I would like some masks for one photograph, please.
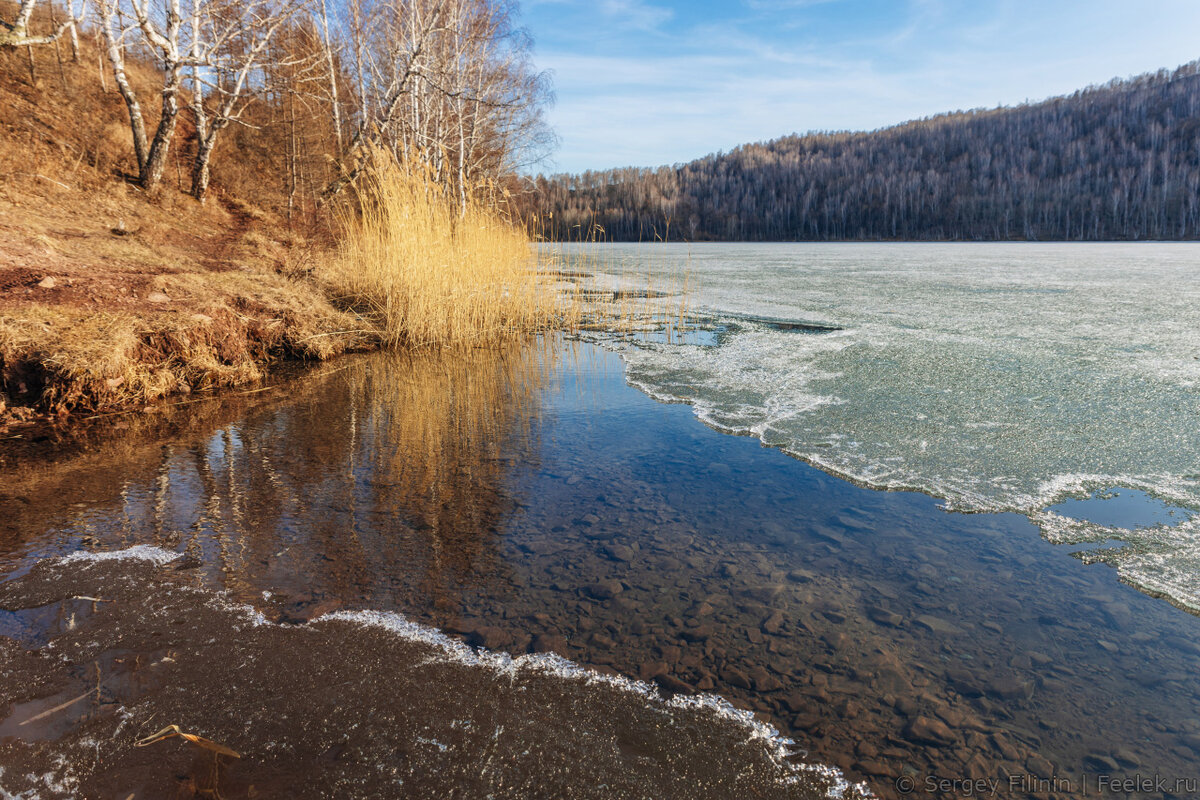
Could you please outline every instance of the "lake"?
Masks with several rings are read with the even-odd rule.
[[[586,262],[606,287],[688,288],[685,331],[596,332],[487,352],[365,355],[323,365],[252,392],[100,421],[59,441],[9,444],[0,467],[0,675],[0,788],[28,796],[158,796],[220,789],[222,796],[424,796],[687,797],[856,795],[829,767],[881,797],[1074,797],[1122,790],[1119,780],[1151,780],[1138,797],[1193,797],[1200,754],[1200,637],[1195,576],[1197,312],[1193,245],[883,245],[593,246]],[[176,740],[134,749],[131,741],[173,723],[240,752],[225,762]],[[55,556],[126,551],[124,560]]]

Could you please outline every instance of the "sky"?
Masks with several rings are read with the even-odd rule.
[[[534,37],[536,66],[551,71],[558,101],[547,116],[562,142],[554,154],[533,171],[572,172],[623,166],[654,166],[684,162],[745,143],[814,130],[869,130],[946,111],[1013,104],[1059,95],[1108,80],[1176,66],[1200,58],[1200,0],[729,0],[522,0],[522,23]]]

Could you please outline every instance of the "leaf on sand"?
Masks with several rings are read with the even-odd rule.
[[[139,740],[134,743],[134,747],[143,747],[170,738],[178,736],[200,747],[216,753],[234,758],[241,758],[240,754],[225,746],[200,736],[184,732],[176,725],[169,725],[158,732]]]

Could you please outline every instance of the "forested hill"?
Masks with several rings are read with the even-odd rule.
[[[592,232],[610,240],[651,240],[658,237],[693,240],[1119,240],[1200,238],[1200,61],[1170,72],[1164,71],[1093,87],[1036,104],[947,114],[868,133],[816,133],[749,145],[682,165],[652,169],[625,169],[537,178],[532,200],[543,234],[553,238],[587,238]]]

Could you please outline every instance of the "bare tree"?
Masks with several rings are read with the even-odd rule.
[[[128,78],[125,57],[125,41],[127,33],[118,0],[98,0],[97,12],[107,55],[118,89],[127,106],[139,175],[143,174],[148,158],[149,147],[146,132],[146,126],[139,99]]]
[[[211,157],[220,131],[231,123],[239,121],[253,98],[251,76],[261,65],[264,54],[276,33],[305,10],[303,2],[242,2],[231,0],[220,4],[213,2],[197,6],[191,17],[191,70],[192,110],[195,117],[197,144],[193,168],[191,194],[203,203],[209,186]]]
[[[518,6],[510,0],[350,0],[345,15],[355,25],[341,35],[349,36],[358,91],[351,117],[355,120],[354,134],[343,158],[344,172],[328,190],[335,193],[361,172],[363,153],[379,148],[402,160],[422,160],[436,179],[452,187],[464,204],[470,188],[483,177],[493,177],[521,162],[531,148],[552,141],[540,114],[551,99],[548,77],[532,69],[529,37],[514,25]],[[369,29],[361,24],[369,18]]]
[[[161,182],[180,109],[179,94],[182,87],[184,69],[193,63],[182,35],[185,29],[181,0],[129,0],[136,26],[124,26],[123,0],[99,0],[100,22],[115,80],[128,107],[138,165],[139,183],[146,189],[152,189]],[[152,139],[148,139],[140,103],[126,73],[125,54],[125,39],[136,30],[142,35],[140,39],[150,50],[162,69],[161,113]],[[193,0],[190,11],[195,14],[204,0]]]
[[[340,158],[344,146],[338,84],[339,76],[335,60],[335,53],[330,33],[329,16],[327,4],[327,0],[320,0],[320,18],[322,33],[322,39],[328,74],[329,92],[329,99],[336,137],[337,153]]]
[[[355,180],[367,165],[370,151],[382,147],[401,157],[401,144],[408,141],[401,133],[405,111],[420,116],[419,96],[413,89],[435,35],[443,29],[442,11],[446,0],[384,0],[372,9],[375,28],[361,27],[355,32],[366,40],[359,42],[363,52],[363,73],[359,76],[363,86],[358,101],[357,126],[342,160],[343,172],[326,190],[326,195],[335,194]]]
[[[67,16],[64,21],[55,25],[50,33],[41,35],[32,34],[29,29],[32,15],[39,0],[21,0],[15,19],[10,23],[0,18],[0,49],[49,44],[55,43],[63,34],[70,32],[74,38],[76,29],[86,12],[86,0],[80,0],[80,8],[75,10],[75,0],[67,0]]]

